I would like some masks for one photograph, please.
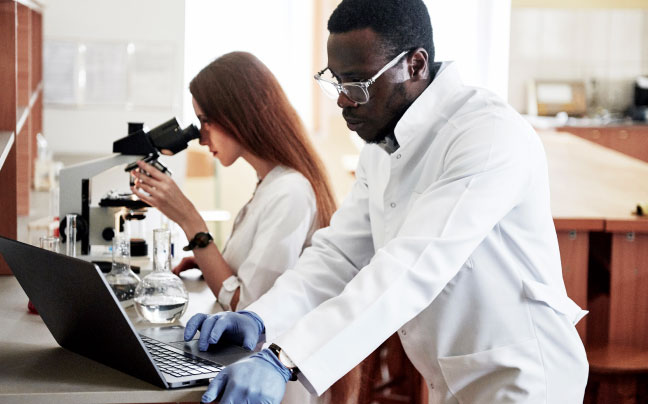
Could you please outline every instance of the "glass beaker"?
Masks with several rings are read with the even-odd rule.
[[[185,313],[188,302],[188,293],[181,279],[171,272],[171,234],[169,230],[163,229],[155,229],[153,233],[153,272],[142,279],[135,293],[135,308],[140,316],[151,323],[171,323],[177,321]]]
[[[111,271],[104,277],[113,290],[121,305],[126,308],[133,304],[133,299],[135,295],[135,291],[140,281],[139,277],[130,269],[130,240],[128,236],[122,233],[118,233],[113,239],[112,258],[112,264]]]
[[[39,239],[40,244],[40,248],[57,253],[59,253],[59,245],[60,241],[58,237],[50,236],[44,236]],[[30,313],[34,314],[38,314],[38,312],[29,299],[28,304],[28,309]]]
[[[46,250],[54,252],[59,253],[60,238],[53,236],[45,236],[40,238],[40,248],[42,248]]]

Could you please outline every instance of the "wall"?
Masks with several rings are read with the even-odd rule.
[[[432,23],[436,55],[436,61],[455,61],[462,79],[465,84],[489,89],[504,99],[508,97],[508,73],[510,5],[510,0],[464,0],[453,2],[442,0],[425,0]]]
[[[155,106],[143,105],[110,105],[104,104],[60,105],[46,104],[44,108],[44,133],[53,152],[59,154],[105,155],[111,153],[113,141],[127,134],[127,121],[143,122],[150,128],[175,116],[182,117],[184,34],[184,1],[128,0],[55,0],[47,3],[44,14],[44,40],[46,44],[53,41],[64,41],[92,46],[122,44],[130,42],[160,47],[172,55],[167,62],[170,73],[169,86],[171,97],[168,103]],[[180,180],[184,177],[184,156],[180,154],[166,161]],[[146,84],[146,76],[129,85]],[[45,60],[45,70],[49,62]]]
[[[548,8],[646,8],[646,0],[512,0],[513,7],[525,7]]]
[[[648,8],[546,8],[514,7],[511,16],[511,32],[509,101],[518,111],[526,112],[526,84],[530,79],[584,80],[589,94],[588,104],[591,110],[605,108],[611,111],[622,111],[632,103],[633,83],[636,76],[648,73]],[[623,7],[624,2],[619,2],[619,7]]]

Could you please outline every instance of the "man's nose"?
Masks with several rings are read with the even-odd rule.
[[[344,92],[340,91],[338,95],[337,101],[337,105],[341,108],[343,109],[346,107],[357,107],[359,104],[351,100]]]

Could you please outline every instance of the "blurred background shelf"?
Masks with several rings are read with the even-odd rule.
[[[36,134],[42,131],[42,7],[39,2],[26,0],[0,2],[0,60],[4,60],[0,68],[0,81],[3,85],[3,90],[0,94],[0,190],[0,235],[16,239],[18,218],[29,214],[29,202],[32,177],[36,154]],[[4,262],[0,262],[0,274],[11,273]]]

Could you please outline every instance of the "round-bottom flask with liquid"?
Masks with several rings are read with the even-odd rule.
[[[172,323],[180,319],[186,310],[188,303],[188,293],[181,279],[171,272],[171,242],[170,231],[165,229],[155,229],[153,236],[153,272],[143,278],[135,293],[135,308],[140,316],[151,323]]]
[[[113,290],[121,305],[125,308],[133,305],[133,301],[136,289],[140,281],[139,277],[131,270],[130,263],[130,240],[127,235],[120,233],[113,238],[112,263],[111,271],[104,277]]]

